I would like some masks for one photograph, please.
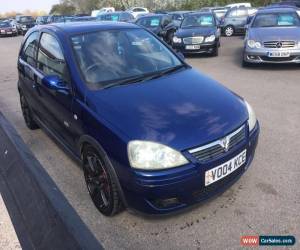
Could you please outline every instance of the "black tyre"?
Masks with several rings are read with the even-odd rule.
[[[106,216],[112,216],[116,214],[121,211],[123,207],[122,202],[120,198],[115,178],[114,177],[109,169],[108,163],[100,155],[92,146],[85,146],[83,153],[83,158],[84,166],[83,164],[84,175],[88,191],[91,197],[94,204],[101,213]]]
[[[229,25],[225,27],[224,32],[225,36],[229,37],[233,36],[235,31],[233,26]]]
[[[217,47],[215,48],[214,49],[211,55],[214,57],[217,57],[219,53],[219,48]]]
[[[167,33],[166,42],[171,45],[172,45],[174,33],[176,33],[174,31],[170,31]]]
[[[35,121],[34,120],[32,112],[25,97],[21,92],[20,94],[20,103],[23,116],[24,119],[27,127],[31,130],[35,130],[39,128],[39,127]]]
[[[243,59],[242,63],[242,67],[247,68],[252,66],[252,64],[248,62]]]

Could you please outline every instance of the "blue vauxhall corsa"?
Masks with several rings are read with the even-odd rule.
[[[28,32],[22,44],[18,60],[18,68],[19,76],[18,87],[23,115],[28,128],[33,129],[42,128],[64,147],[68,152],[81,162],[88,190],[95,205],[102,214],[112,216],[125,207],[148,214],[164,214],[176,211],[200,202],[224,191],[244,173],[253,159],[259,135],[259,126],[254,111],[246,101],[215,81],[203,75],[188,65],[174,51],[158,38],[148,31],[134,24],[111,22],[55,24],[35,27]]]

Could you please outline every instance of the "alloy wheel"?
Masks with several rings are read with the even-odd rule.
[[[232,36],[234,34],[234,30],[233,27],[229,26],[227,27],[226,27],[225,31],[225,35],[228,37]]]
[[[102,162],[98,156],[93,152],[88,152],[86,157],[87,161],[84,170],[84,174],[88,190],[93,201],[96,207],[101,211],[108,209],[111,205],[111,194],[112,196],[110,185],[110,181],[106,170]]]

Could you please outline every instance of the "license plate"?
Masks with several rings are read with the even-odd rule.
[[[216,167],[205,172],[205,186],[207,186],[227,176],[236,170],[243,165],[246,161],[246,149],[230,160]]]
[[[288,57],[290,56],[290,52],[288,51],[279,51],[275,52],[268,52],[268,56],[271,57]]]
[[[7,34],[12,34],[12,32],[7,32]]]
[[[200,49],[200,45],[186,45],[185,49],[186,47],[186,50],[196,50]]]

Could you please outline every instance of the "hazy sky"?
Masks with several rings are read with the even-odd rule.
[[[43,10],[48,11],[50,10],[52,5],[57,3],[60,1],[58,0],[0,0],[0,13],[11,11],[16,11],[20,12],[28,9],[31,10]]]

